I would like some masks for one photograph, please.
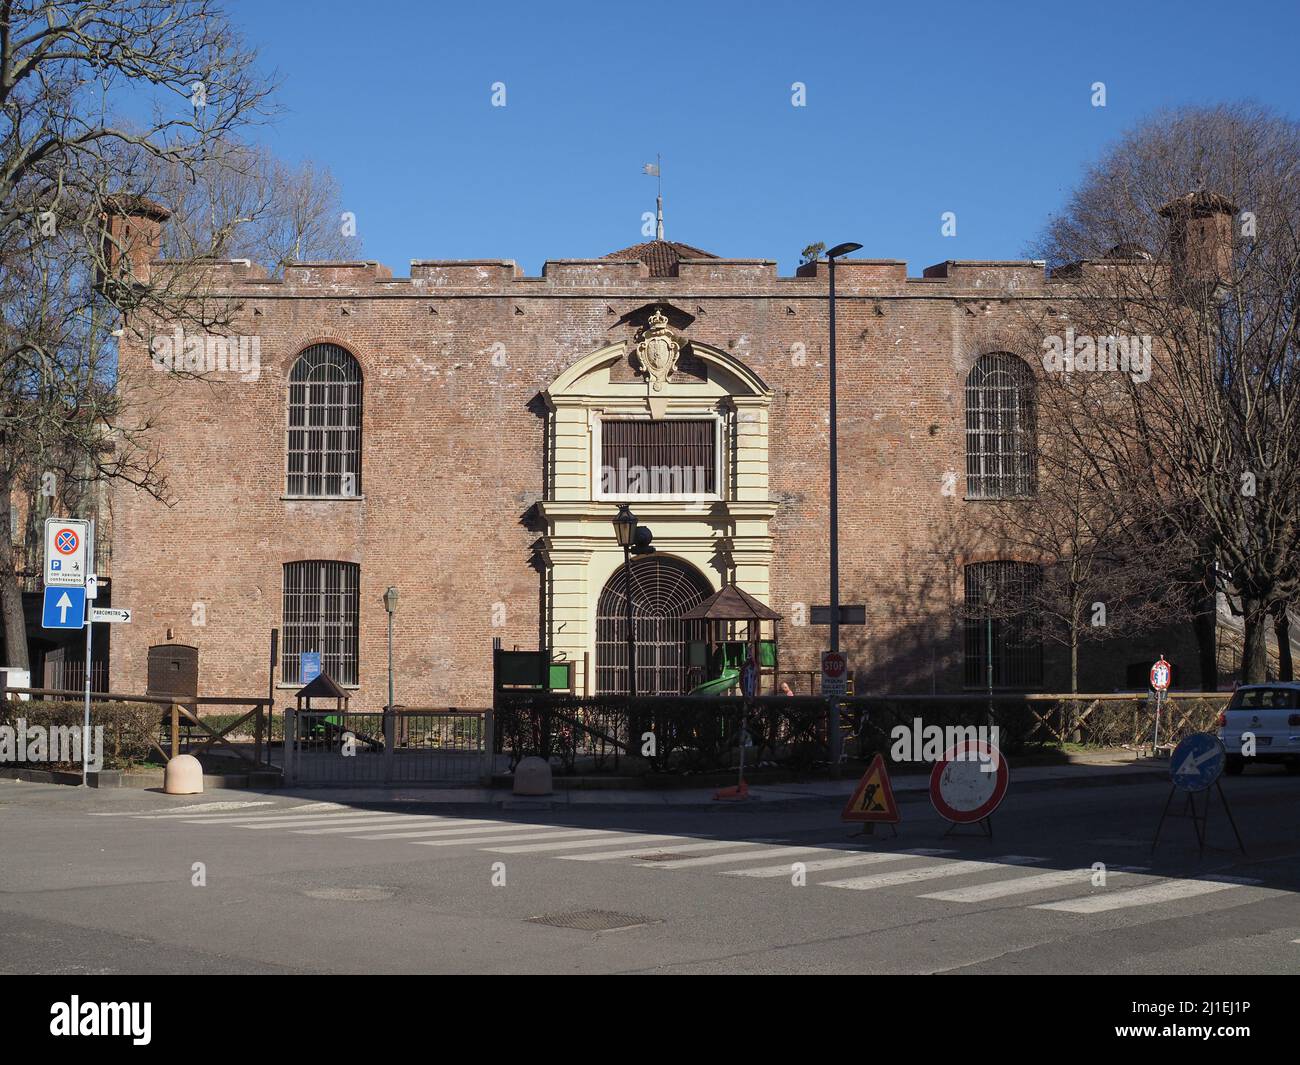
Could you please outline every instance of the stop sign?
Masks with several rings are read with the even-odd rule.
[[[825,652],[822,659],[822,672],[825,677],[835,680],[844,676],[846,668],[846,661],[843,655],[837,652]]]

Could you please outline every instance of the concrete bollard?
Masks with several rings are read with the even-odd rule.
[[[164,773],[164,794],[183,795],[198,794],[203,792],[203,774],[202,767],[198,759],[190,755],[179,755],[168,760]]]
[[[540,757],[530,756],[521,760],[514,772],[513,793],[519,796],[543,796],[552,794],[552,772],[549,763]]]

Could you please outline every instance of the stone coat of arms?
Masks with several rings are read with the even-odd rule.
[[[676,367],[684,341],[674,333],[661,309],[656,309],[639,335],[636,351],[638,367],[645,376],[654,392],[660,391]]]

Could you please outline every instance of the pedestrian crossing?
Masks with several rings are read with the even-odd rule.
[[[336,803],[311,803],[288,807],[273,804],[233,811],[228,804],[199,804],[169,812],[109,814],[196,829],[251,831],[320,838],[333,844],[388,842],[438,849],[461,847],[485,853],[571,862],[617,863],[662,874],[675,872],[778,885],[783,881],[839,892],[905,892],[921,902],[967,910],[980,905],[1014,905],[1069,921],[1121,912],[1129,923],[1163,919],[1172,904],[1187,903],[1218,909],[1248,904],[1275,892],[1254,879],[1221,875],[1162,876],[1143,866],[1117,865],[1106,869],[1103,881],[1094,867],[1036,870],[1057,860],[1042,855],[1006,854],[978,858],[949,847],[882,849],[888,843],[872,839],[813,842],[758,836],[737,839],[501,820],[497,818],[359,810]]]

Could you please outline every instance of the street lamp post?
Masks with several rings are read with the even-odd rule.
[[[393,638],[393,631],[394,617],[398,600],[398,592],[396,588],[390,586],[382,597],[388,617],[388,707],[390,712],[394,704]]]
[[[998,591],[991,578],[984,585],[982,591],[982,599],[986,615],[986,674],[988,709],[988,723],[992,724],[994,716],[993,697],[994,678],[993,655],[993,626],[994,610],[998,600]]]
[[[629,676],[628,686],[629,698],[636,698],[637,692],[632,591],[630,564],[631,551],[634,544],[638,523],[628,504],[620,504],[618,512],[613,521],[617,542],[623,548],[627,635],[627,657]]]
[[[838,503],[838,454],[836,348],[836,302],[835,271],[836,259],[860,249],[862,244],[846,242],[835,246],[827,253],[829,264],[829,547],[830,621],[830,651],[839,653],[840,647],[839,628],[840,620],[839,595]],[[839,766],[841,743],[838,700],[831,698],[829,707],[830,749],[832,766]]]

